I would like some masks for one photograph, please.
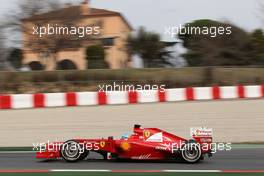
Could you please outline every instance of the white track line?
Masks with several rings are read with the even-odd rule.
[[[219,170],[159,170],[160,172],[175,173],[219,173],[223,171]],[[53,169],[49,171],[52,172],[112,172],[112,170],[83,170],[67,169]],[[145,170],[141,170],[139,171],[143,173],[145,172],[149,172],[148,170],[144,171]],[[122,172],[123,170],[113,170],[116,172]],[[133,172],[133,170],[128,170],[130,171],[125,170],[123,171],[125,172],[129,172],[129,171]],[[137,171],[136,169],[135,171]]]
[[[177,173],[189,173],[187,172],[192,173],[194,172],[195,173],[218,173],[223,171],[219,170],[162,170],[162,172]]]
[[[54,172],[111,172],[111,170],[82,170],[68,169],[53,169],[49,171]]]

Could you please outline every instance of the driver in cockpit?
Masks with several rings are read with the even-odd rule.
[[[124,133],[121,138],[123,140],[128,140],[130,136],[130,134],[128,133]]]

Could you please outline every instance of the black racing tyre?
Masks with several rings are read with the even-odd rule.
[[[82,160],[87,156],[85,151],[83,151],[82,147],[81,149],[81,145],[77,142],[73,140],[68,140],[70,141],[66,141],[62,146],[61,151],[61,155],[64,160],[68,162],[76,162]]]
[[[181,155],[185,162],[190,163],[195,163],[199,162],[202,157],[202,152],[200,146],[197,142],[195,142],[192,140],[189,141],[185,144],[183,146],[181,150]]]
[[[85,150],[81,155],[79,160],[83,160],[89,155],[89,151],[87,150]]]

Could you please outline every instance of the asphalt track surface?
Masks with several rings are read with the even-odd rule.
[[[89,155],[91,157],[84,161],[76,163],[67,163],[62,160],[46,161],[35,160],[35,153],[0,153],[0,170],[4,170],[9,169],[13,170],[24,169],[46,169],[66,169],[85,170],[89,169],[94,170],[94,169],[99,170],[109,169],[114,170],[161,170],[165,169],[172,170],[234,170],[259,170],[264,168],[264,148],[257,148],[253,149],[232,149],[232,151],[222,151],[217,153],[210,159],[206,158],[202,162],[194,164],[188,164],[177,161],[177,162],[166,161],[162,162],[154,161],[151,162],[147,161],[106,161],[100,159],[99,155],[93,154]]]

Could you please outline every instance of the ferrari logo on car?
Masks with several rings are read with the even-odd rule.
[[[100,145],[103,149],[104,148],[106,144],[103,140],[102,142],[101,140]]]
[[[144,135],[146,138],[150,137],[150,132],[148,131],[144,131]]]

